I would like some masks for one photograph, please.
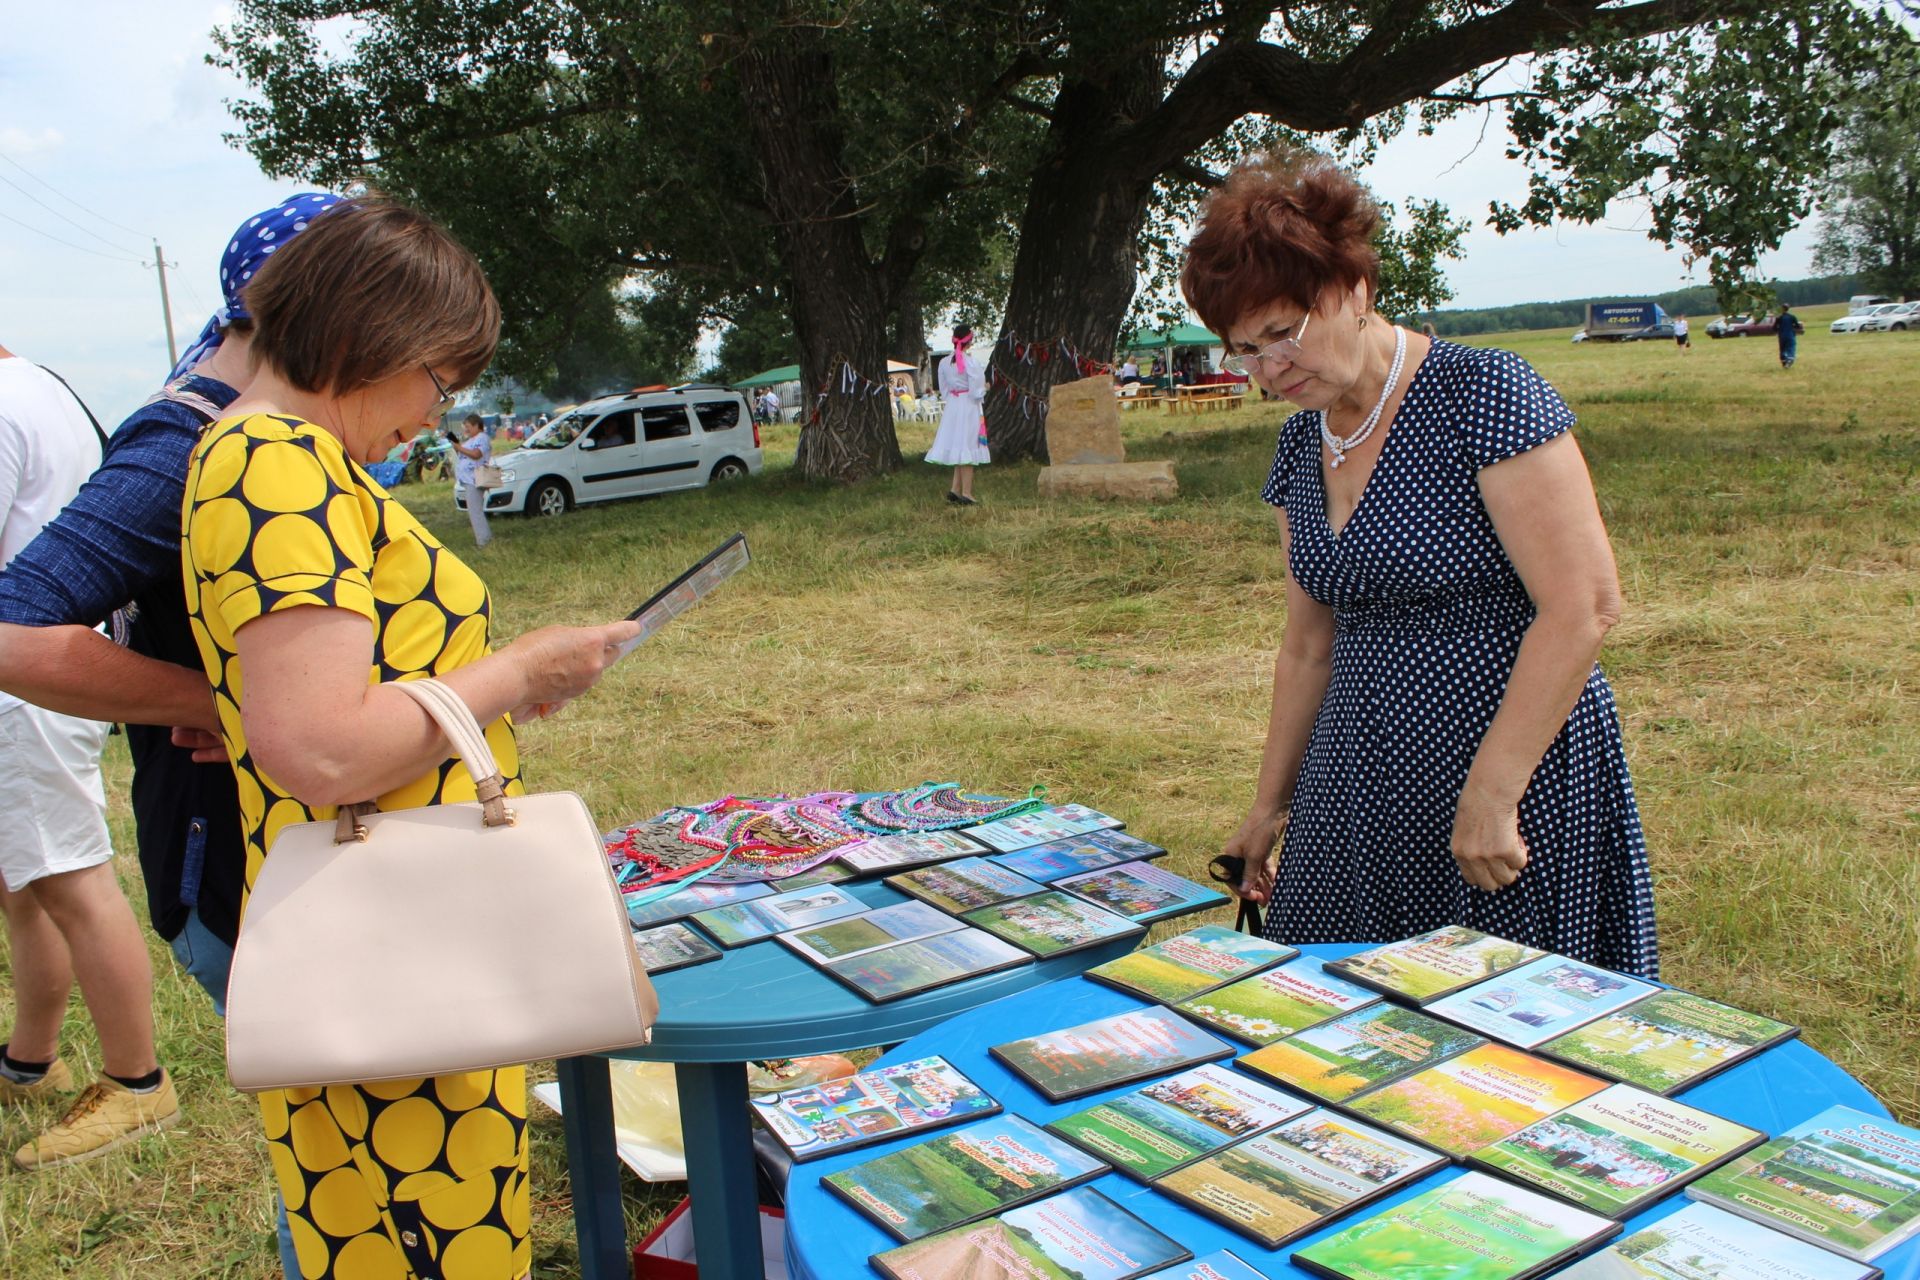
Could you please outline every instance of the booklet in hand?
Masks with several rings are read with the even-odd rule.
[[[744,533],[734,533],[692,567],[677,577],[630,614],[627,619],[641,623],[639,634],[619,645],[620,656],[624,656],[643,643],[662,627],[701,600],[717,586],[746,565],[750,557]]]

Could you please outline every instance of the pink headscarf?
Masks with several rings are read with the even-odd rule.
[[[974,336],[971,330],[967,328],[956,331],[953,338],[954,346],[953,360],[956,372],[962,375],[966,373],[965,351],[973,340]]]

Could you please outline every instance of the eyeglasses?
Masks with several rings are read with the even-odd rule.
[[[1302,320],[1298,331],[1294,336],[1281,339],[1250,355],[1232,355],[1222,360],[1222,367],[1232,373],[1250,376],[1258,371],[1264,361],[1284,361],[1290,366],[1298,360],[1302,352],[1302,340],[1311,317],[1310,310]]]
[[[422,368],[428,375],[440,397],[428,416],[437,418],[442,416],[453,407],[460,394],[458,390],[450,390],[440,379],[430,366],[423,364]]]

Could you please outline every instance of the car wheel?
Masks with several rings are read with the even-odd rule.
[[[748,470],[744,463],[734,458],[724,458],[715,465],[710,476],[710,482],[716,483],[741,479],[748,475]]]
[[[1903,332],[1907,330],[1908,326],[1904,323],[1896,323],[1890,326],[1891,330],[1895,332]]]
[[[558,480],[549,478],[539,481],[528,494],[525,510],[528,515],[544,517],[565,514],[571,507],[571,496],[565,484]]]

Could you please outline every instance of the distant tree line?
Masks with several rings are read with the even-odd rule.
[[[1416,314],[1407,322],[1415,326],[1430,322],[1441,336],[1451,337],[1521,330],[1573,327],[1585,324],[1588,303],[1653,301],[1670,315],[1709,316],[1721,314],[1714,287],[1704,285],[1653,295],[1617,294],[1555,302],[1536,302],[1493,308],[1440,310]],[[1875,291],[1865,277],[1853,273],[1771,283],[1776,300],[1794,306],[1816,305],[1846,300],[1854,295]]]

